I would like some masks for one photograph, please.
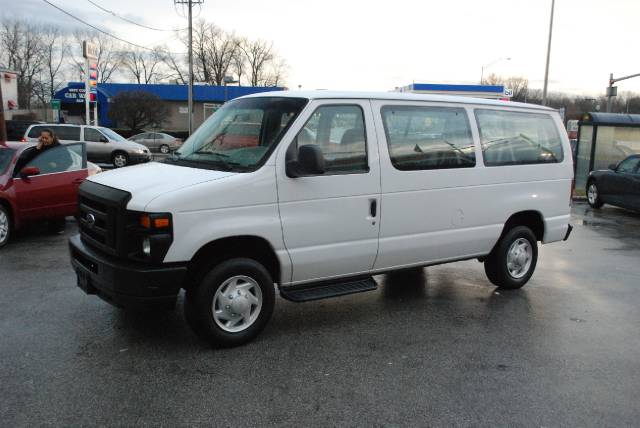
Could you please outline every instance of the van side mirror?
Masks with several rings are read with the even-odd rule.
[[[325,173],[325,163],[322,151],[317,145],[304,145],[298,148],[297,160],[287,162],[286,167],[286,172],[288,177],[293,178],[309,175],[320,175]]]
[[[617,167],[617,165],[615,164],[610,164],[608,167],[609,171],[610,170],[616,171]]]
[[[31,166],[28,166],[23,168],[20,172],[20,177],[25,178],[27,178],[31,176],[39,175],[41,173],[40,172],[39,168]]]
[[[100,142],[104,143],[108,143],[109,141],[106,137],[102,136],[101,138],[100,136]]]

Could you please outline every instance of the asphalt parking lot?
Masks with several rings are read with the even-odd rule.
[[[489,285],[480,262],[473,261],[430,267],[421,272],[377,277],[381,285],[377,291],[330,300],[298,304],[278,299],[273,319],[258,339],[242,348],[214,351],[190,331],[182,315],[182,298],[175,311],[159,315],[129,313],[114,308],[78,289],[68,261],[66,237],[47,235],[37,227],[22,234],[0,252],[0,426],[157,425],[270,426],[637,426],[640,415],[640,334],[640,214],[606,206],[597,212],[578,202],[573,210],[574,231],[569,241],[540,247],[539,265],[530,283],[520,291],[502,292]],[[75,232],[75,224],[68,222],[67,235]]]

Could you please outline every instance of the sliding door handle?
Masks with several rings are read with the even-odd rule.
[[[377,199],[371,199],[370,202],[370,216],[373,218],[377,217]]]

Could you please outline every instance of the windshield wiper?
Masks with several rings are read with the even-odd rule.
[[[218,152],[204,151],[199,150],[199,151],[192,152],[195,154],[208,155],[212,155],[224,158],[228,158],[229,156],[229,155],[222,153]]]

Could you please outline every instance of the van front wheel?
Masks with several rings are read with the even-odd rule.
[[[269,320],[273,311],[275,300],[275,293],[273,281],[269,273],[262,264],[252,259],[242,258],[235,258],[223,262],[204,275],[199,285],[187,293],[187,301],[185,307],[185,315],[196,332],[202,335],[215,346],[222,347],[238,346],[249,342],[261,332]]]
[[[494,285],[504,289],[516,289],[520,288],[526,284],[534,272],[536,266],[538,253],[536,237],[528,227],[524,226],[518,226],[508,231],[500,240],[486,259],[484,263],[485,271],[488,278]]]

